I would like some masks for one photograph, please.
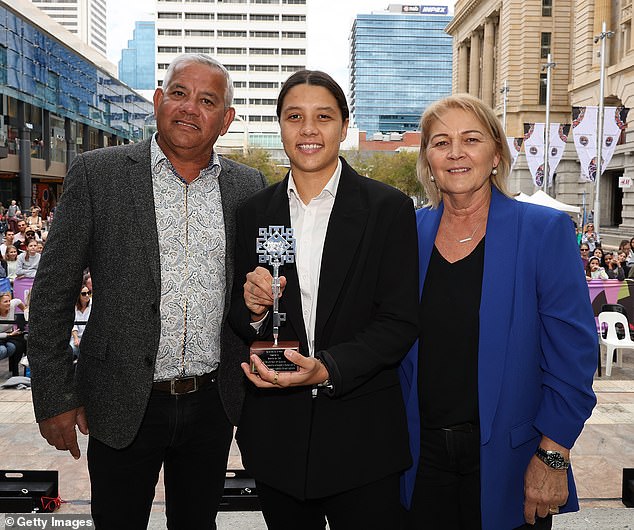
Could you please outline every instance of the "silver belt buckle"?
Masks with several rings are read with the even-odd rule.
[[[188,376],[182,378],[172,379],[170,382],[170,391],[171,395],[181,395],[198,391],[198,383],[197,376]],[[186,381],[189,380],[193,380],[194,384],[192,389],[185,392],[179,392],[175,390],[176,382]]]

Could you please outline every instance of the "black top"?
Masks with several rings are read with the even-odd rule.
[[[419,373],[419,387],[421,422],[423,428],[442,428],[466,423],[479,424],[478,399],[478,367],[479,311],[481,297],[484,262],[484,237],[471,254],[454,263],[448,263],[434,245],[430,260],[420,302]]]

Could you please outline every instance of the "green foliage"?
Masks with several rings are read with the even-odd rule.
[[[418,155],[418,151],[384,152],[377,151],[371,153],[349,152],[345,154],[346,159],[357,172],[368,177],[385,183],[397,188],[407,195],[418,198],[419,204],[424,197],[423,188],[416,176],[416,163]]]
[[[259,148],[249,148],[246,154],[241,151],[224,155],[228,158],[259,170],[264,174],[269,184],[277,182],[283,179],[287,172],[287,168],[277,164],[272,160],[270,155],[266,150]]]

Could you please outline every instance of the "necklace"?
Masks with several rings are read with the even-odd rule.
[[[471,236],[464,238],[460,239],[456,239],[457,242],[463,244],[472,241],[476,233],[483,223],[481,221],[476,227]]]

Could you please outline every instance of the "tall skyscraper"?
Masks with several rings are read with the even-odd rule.
[[[234,104],[238,116],[229,130],[240,144],[248,136],[249,145],[265,147],[279,147],[280,143],[275,107],[276,99],[282,83],[292,72],[306,68],[306,0],[219,0],[215,2],[201,2],[197,0],[187,0],[177,3],[168,3],[158,0],[157,5],[157,67],[156,78],[160,86],[171,60],[181,53],[194,52],[210,54],[224,64],[231,73],[235,88]]]
[[[105,56],[107,52],[107,44],[106,35],[107,21],[106,0],[30,0],[40,9],[71,32],[79,36],[81,40],[101,53]]]
[[[451,20],[449,6],[407,5],[391,4],[386,11],[357,15],[351,33],[351,106],[356,126],[370,137],[375,133],[402,132],[417,129],[421,114],[428,104],[451,93],[452,81],[452,38],[443,30]]]
[[[155,55],[156,51],[155,46],[155,21],[136,21],[132,39],[128,41],[128,47],[122,50],[121,60],[119,62],[119,79],[131,87],[137,90],[152,90],[156,88],[155,81]]]

